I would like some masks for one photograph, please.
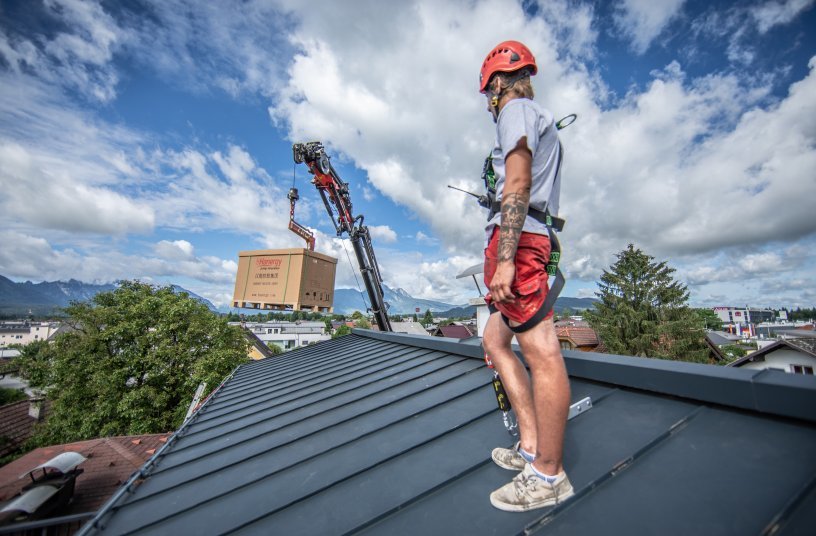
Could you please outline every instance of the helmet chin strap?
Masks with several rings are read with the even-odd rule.
[[[491,93],[490,102],[489,100],[491,115],[492,113],[494,123],[497,123],[498,116],[499,110],[499,103],[500,99],[499,95]]]

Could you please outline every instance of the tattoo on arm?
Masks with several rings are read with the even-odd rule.
[[[529,190],[525,189],[524,191],[516,193],[516,192],[504,196],[501,203],[501,221],[498,254],[500,262],[514,260],[518,244],[528,209],[530,196]]]

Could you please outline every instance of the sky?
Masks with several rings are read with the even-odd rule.
[[[124,3],[89,0],[0,0],[0,274],[17,281],[79,280],[99,283],[125,279],[178,284],[224,307],[231,303],[239,251],[305,246],[290,230],[287,191],[293,184],[301,191],[296,218],[317,233],[317,250],[338,258],[337,287],[357,288],[350,243],[338,237],[304,166],[292,163],[292,142],[322,140],[340,177],[350,184],[354,211],[366,217],[385,284],[417,296],[461,305],[477,293],[472,279],[455,276],[483,259],[485,214],[472,198],[447,188],[451,185],[479,193],[481,167],[495,137],[495,128],[477,86],[480,65],[490,48],[507,38],[523,41],[537,57],[536,100],[558,117],[576,113],[579,120],[560,133],[564,147],[560,215],[568,221],[561,237],[567,296],[594,297],[601,274],[630,243],[675,269],[694,306],[812,307],[816,302],[816,13],[813,0],[684,1],[478,0],[217,1],[143,0]]]

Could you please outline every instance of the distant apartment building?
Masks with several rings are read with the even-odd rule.
[[[60,326],[59,322],[40,322],[18,321],[6,321],[0,323],[0,348],[9,346],[13,344],[18,344],[25,345],[37,340],[47,340],[56,333]]]
[[[723,323],[723,329],[734,334],[751,337],[757,335],[756,330],[756,324],[772,322],[779,316],[776,311],[770,309],[729,307],[714,307],[713,310]]]
[[[304,346],[331,339],[331,335],[326,332],[325,322],[295,321],[297,322],[279,321],[275,322],[246,322],[244,326],[268,346],[274,344],[283,350],[287,350]],[[231,323],[236,326],[241,323]]]

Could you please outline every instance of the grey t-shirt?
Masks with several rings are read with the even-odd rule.
[[[540,210],[548,209],[551,215],[557,216],[559,208],[560,186],[559,162],[562,156],[553,114],[530,99],[513,99],[504,106],[499,114],[496,126],[496,141],[492,153],[496,184],[497,200],[502,199],[506,173],[505,164],[507,154],[517,147],[519,139],[526,136],[526,143],[533,157],[532,164],[532,182],[530,196],[530,206]],[[548,234],[545,225],[528,216],[522,230],[529,233]],[[501,215],[499,211],[489,222],[486,228],[486,236],[488,241],[494,228],[501,223]]]

